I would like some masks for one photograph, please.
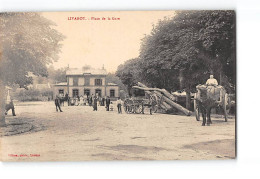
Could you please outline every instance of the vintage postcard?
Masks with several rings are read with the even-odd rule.
[[[236,159],[236,15],[234,10],[206,10],[190,11],[110,11],[68,12],[0,12],[0,99],[1,103],[0,138],[0,160],[5,161],[69,161],[144,160],[203,160]]]

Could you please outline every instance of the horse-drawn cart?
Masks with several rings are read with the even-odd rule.
[[[149,113],[151,114],[156,112],[158,108],[158,100],[157,96],[153,94],[149,95],[145,94],[143,90],[133,88],[132,91],[132,97],[128,98],[127,97],[124,101],[124,105],[123,106],[126,113],[131,113],[144,114],[145,109],[149,109]]]
[[[231,106],[231,102],[229,96],[223,86],[213,86],[199,85],[195,88],[197,88],[197,93],[195,93],[194,98],[194,109],[196,117],[196,120],[199,121],[200,119],[200,113],[201,111],[204,116],[206,118],[206,114],[209,119],[210,123],[211,121],[210,116],[211,108],[214,108],[219,107],[223,109],[225,120],[227,123],[228,115]]]

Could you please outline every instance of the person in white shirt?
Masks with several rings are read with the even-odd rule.
[[[122,100],[119,98],[121,97],[119,97],[116,103],[117,103],[118,113],[122,113],[121,107],[122,105]]]
[[[213,75],[210,75],[210,78],[206,81],[206,85],[209,86],[217,86],[218,84],[217,80],[215,79]]]

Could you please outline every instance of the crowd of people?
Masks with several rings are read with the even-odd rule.
[[[91,106],[93,107],[93,111],[97,111],[98,110],[98,106],[105,106],[106,110],[107,111],[114,110],[113,100],[112,102],[109,96],[105,97],[101,97],[98,95],[89,95],[69,97],[67,93],[65,96],[56,96],[55,101],[56,111],[59,112],[57,111],[63,112],[61,109],[61,105],[63,104],[64,106],[64,101],[67,101],[69,107],[70,106]],[[118,113],[122,113],[122,106],[123,102],[119,97],[116,102]]]

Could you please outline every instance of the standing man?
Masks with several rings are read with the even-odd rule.
[[[15,112],[14,103],[13,105],[13,101],[11,98],[10,101],[7,105],[6,103],[5,110],[5,114],[6,116],[8,112],[11,108],[12,110],[12,115],[15,116],[16,116]]]
[[[69,96],[67,92],[65,95],[65,99],[67,102],[69,107]]]
[[[121,101],[120,96],[117,101],[118,114],[119,113],[123,114],[122,113],[121,107],[122,105],[122,99]]]
[[[94,101],[93,107],[93,111],[97,111],[97,103],[98,99],[97,96],[94,96],[94,98],[93,103]]]
[[[106,102],[106,111],[109,111],[110,99],[107,95]]]
[[[63,112],[60,107],[60,100],[58,96],[56,94],[55,103],[57,113],[59,108],[60,112]]]
[[[93,100],[93,93],[90,97],[89,102],[90,102],[90,106],[92,106]]]
[[[106,98],[102,97],[102,106],[106,105],[105,104],[105,99]]]

